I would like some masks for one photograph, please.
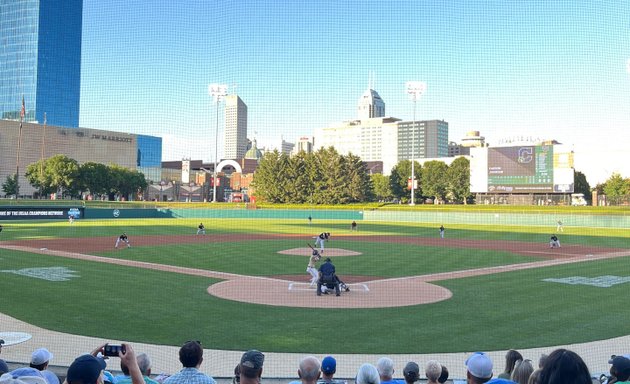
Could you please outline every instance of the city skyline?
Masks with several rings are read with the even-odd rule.
[[[412,121],[413,104],[404,91],[406,81],[426,81],[427,90],[417,103],[416,120],[446,120],[449,124],[449,140],[459,142],[469,130],[478,130],[492,146],[507,138],[523,136],[557,140],[575,149],[576,170],[584,172],[592,185],[605,180],[615,171],[630,178],[630,165],[623,160],[630,137],[630,77],[626,67],[630,53],[630,4],[614,2],[565,1],[504,3],[488,6],[486,2],[329,1],[307,2],[219,2],[191,1],[184,7],[161,0],[137,4],[116,0],[102,4],[93,0],[84,0],[80,126],[164,137],[162,159],[200,158],[206,161],[214,160],[216,108],[207,92],[208,83],[224,83],[247,104],[249,138],[256,130],[260,148],[278,142],[281,136],[292,142],[303,136],[312,136],[316,129],[356,118],[357,101],[371,82],[386,104],[386,115]],[[219,154],[221,158],[224,121],[219,122]]]

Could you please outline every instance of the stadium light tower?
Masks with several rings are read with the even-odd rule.
[[[415,190],[415,136],[413,130],[416,124],[416,102],[425,91],[427,86],[425,82],[415,81],[410,81],[406,83],[406,91],[413,101],[414,108],[413,113],[413,118],[411,130],[412,137],[411,156],[411,205],[415,205],[415,196],[414,198]]]
[[[216,196],[217,192],[217,174],[218,152],[218,132],[219,110],[219,106],[220,102],[224,99],[227,94],[227,85],[214,83],[209,85],[209,93],[213,98],[213,102],[217,104],[216,112],[215,146],[215,158],[213,174],[213,203],[217,202]]]

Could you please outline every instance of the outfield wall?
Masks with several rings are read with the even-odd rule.
[[[502,212],[498,213],[474,212],[446,212],[424,211],[365,211],[362,220],[373,221],[434,223],[439,224],[494,225],[498,226],[513,225],[538,226],[555,226],[559,219],[565,226],[617,228],[630,228],[630,216],[612,215],[582,215],[543,213],[518,213]]]
[[[258,210],[236,209],[170,209],[166,208],[148,209],[110,209],[86,208],[84,214],[85,219],[140,218],[193,218],[210,219],[214,218],[221,219],[229,218],[236,219],[302,219],[306,221],[309,216],[314,220],[363,220],[363,212],[347,210]]]
[[[242,209],[180,209],[158,208],[144,209],[130,208],[126,209],[102,208],[87,208],[80,208],[84,219],[99,219],[178,218],[219,219],[270,219],[307,220],[309,216],[316,222],[320,220],[329,220],[403,222],[430,223],[438,224],[487,225],[505,226],[510,225],[539,226],[555,226],[558,220],[562,221],[565,226],[596,228],[615,228],[630,229],[630,216],[624,215],[591,215],[563,213],[476,212],[416,211],[394,211],[372,210],[361,211],[343,210],[290,210],[258,209],[254,210]],[[38,208],[34,207],[22,208],[11,207],[11,210],[19,210],[20,216],[9,217],[13,212],[7,209],[6,216],[0,216],[0,221],[7,219],[45,219],[55,218],[67,220],[67,212],[69,208]],[[62,212],[55,216],[29,216],[25,214],[32,211],[37,213],[57,211]]]

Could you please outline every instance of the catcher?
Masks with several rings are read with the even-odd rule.
[[[311,278],[310,287],[312,287],[316,285],[319,278],[318,270],[315,266],[316,263],[321,259],[321,255],[318,250],[311,247],[312,251],[312,255],[310,256],[306,272],[310,274]]]

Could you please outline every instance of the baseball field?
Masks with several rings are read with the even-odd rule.
[[[0,281],[3,313],[49,330],[104,338],[178,346],[185,340],[197,339],[217,349],[317,353],[428,353],[539,347],[600,340],[630,334],[630,308],[625,304],[630,280],[630,230],[622,228],[573,225],[567,212],[563,232],[559,232],[562,248],[549,249],[549,236],[557,230],[552,217],[545,223],[525,225],[482,223],[358,221],[358,231],[352,231],[348,220],[264,219],[202,219],[207,235],[195,235],[200,219],[135,219],[56,221],[6,221],[0,236]],[[313,237],[322,232],[331,232],[331,240],[325,244],[324,257],[330,257],[343,281],[349,284],[351,292],[317,297],[306,269]],[[113,248],[120,233],[127,232],[132,247]],[[439,237],[438,226],[445,225],[445,239]]]

